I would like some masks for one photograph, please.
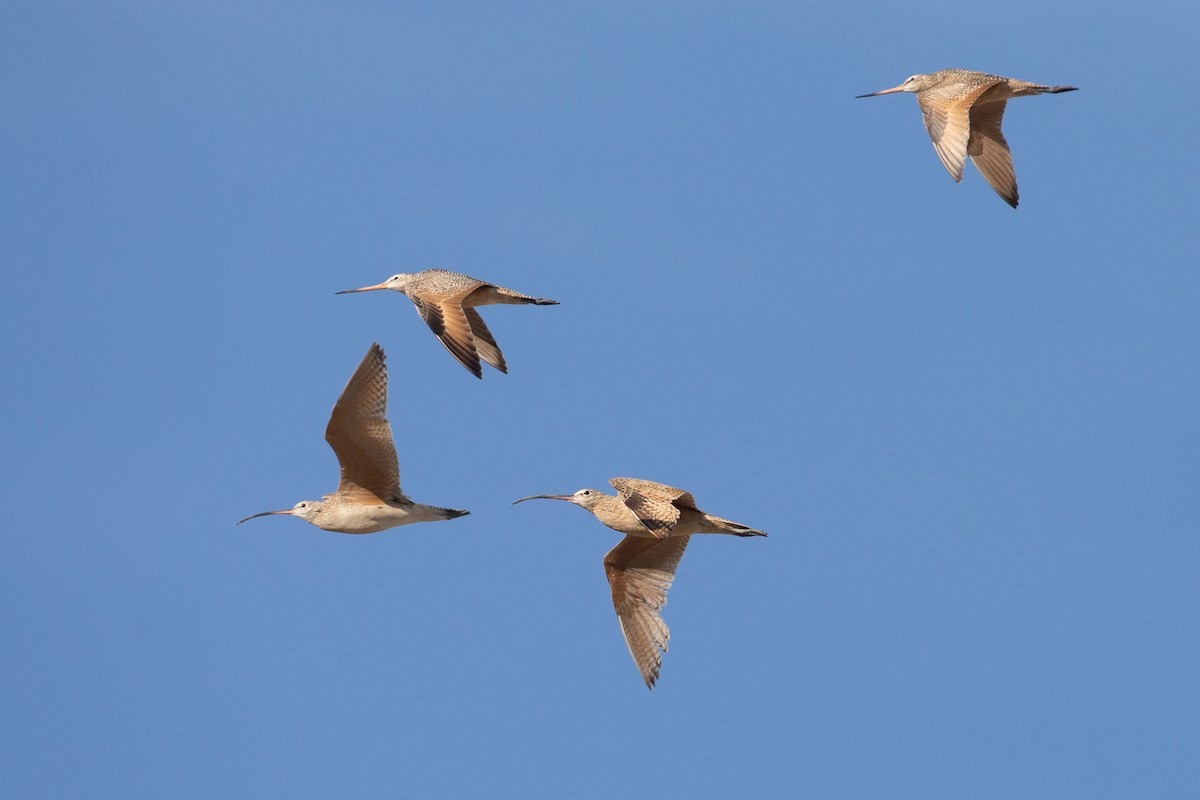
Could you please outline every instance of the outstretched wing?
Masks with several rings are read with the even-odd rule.
[[[1000,78],[971,88],[968,92],[960,94],[952,89],[932,89],[918,93],[918,102],[923,114],[925,125],[941,162],[956,182],[961,181],[971,129],[970,112],[972,104],[985,92],[993,86],[1003,83]]]
[[[660,613],[667,601],[666,595],[673,582],[677,567],[690,538],[686,535],[661,539],[627,536],[604,557],[605,572],[611,588],[613,602],[628,649],[648,688],[653,688],[660,671],[662,656],[668,649],[669,630]]]
[[[1006,105],[1005,99],[993,102],[978,102],[970,109],[970,137],[967,147],[967,151],[976,167],[995,191],[1014,209],[1018,204],[1018,192],[1010,149],[1001,130],[1001,124]]]
[[[465,307],[463,311],[468,321],[480,358],[490,365],[503,373],[507,373],[505,360],[493,336],[478,312],[473,307]]]
[[[482,369],[470,320],[460,303],[464,292],[456,296],[413,299],[417,311],[433,332],[455,359],[478,378],[482,378]]]
[[[365,490],[381,500],[403,498],[400,486],[399,467],[390,426],[386,417],[387,391],[387,375],[384,352],[378,344],[373,344],[345,387],[333,409],[326,431],[326,439],[336,454],[341,467],[341,476],[338,491],[352,494]]]

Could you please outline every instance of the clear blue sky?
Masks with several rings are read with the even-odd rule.
[[[1194,3],[867,3],[813,9],[802,3],[405,4],[375,3],[21,3],[0,11],[0,252],[4,433],[0,794],[9,797],[450,797],[1191,798],[1200,795],[1200,298],[1195,84],[1200,11]],[[658,688],[647,693],[622,643],[600,561],[620,536],[566,504],[508,504],[523,495],[600,487],[614,474],[654,479],[691,489],[702,508],[769,531],[769,539],[698,538],[685,556],[665,614],[673,636]],[[352,538],[282,518],[234,521],[334,489],[338,467],[321,434],[336,396],[373,340],[386,348],[403,487],[420,502],[471,509],[471,517]],[[1021,208],[1006,207],[970,165],[956,186],[937,161],[912,97],[852,98],[951,65],[1081,89],[1010,102],[1005,122],[1021,188]],[[485,309],[512,373],[475,380],[446,354],[401,295],[333,293],[436,265],[562,301],[560,306]]]

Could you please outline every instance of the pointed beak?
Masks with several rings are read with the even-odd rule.
[[[380,290],[388,288],[386,282],[373,285],[349,290],[345,290],[334,293],[337,294],[341,294],[363,292],[376,290]]]
[[[857,96],[855,99],[884,95],[886,94],[895,93],[903,91],[902,85],[891,88]]]
[[[285,510],[271,511],[258,513],[239,520],[236,524],[239,525],[248,520],[259,517],[270,515],[294,515],[293,509],[287,509]]]
[[[547,494],[545,495],[537,495],[524,497],[513,502],[512,505],[532,499],[550,499],[573,502],[575,498],[571,495],[553,495]]]

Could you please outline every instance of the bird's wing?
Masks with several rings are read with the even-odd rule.
[[[505,360],[494,338],[484,322],[480,314],[472,307],[464,307],[464,312],[468,321],[480,358],[487,363],[503,373],[507,373]]]
[[[670,535],[680,517],[680,508],[695,509],[695,502],[689,492],[649,480],[617,477],[610,479],[610,483],[618,492],[622,501],[628,507],[651,534],[657,537],[664,537]]]
[[[390,426],[386,416],[387,394],[387,375],[384,352],[378,344],[373,344],[345,387],[333,409],[326,431],[326,439],[336,454],[341,467],[341,477],[338,491],[353,494],[366,490],[380,499],[404,499],[400,486],[399,467]]]
[[[468,318],[458,299],[451,297],[440,297],[435,300],[420,298],[413,301],[420,315],[434,333],[455,359],[478,378],[482,378],[482,370],[479,356]]]
[[[956,182],[960,182],[967,154],[967,146],[970,135],[970,108],[979,96],[993,86],[1004,81],[998,79],[973,88],[965,94],[934,89],[918,93],[918,102],[923,114],[925,125],[941,162]]]
[[[676,570],[690,537],[685,535],[656,540],[628,535],[604,557],[605,572],[611,588],[613,602],[628,649],[648,688],[653,688],[658,677],[663,653],[668,650],[669,630],[659,613],[667,601],[666,595],[673,582]]]
[[[1018,205],[1018,191],[1010,149],[1001,130],[1001,124],[1007,101],[1003,100],[989,102],[978,102],[970,109],[970,137],[967,147],[967,151],[976,167],[995,191],[1014,208]]]

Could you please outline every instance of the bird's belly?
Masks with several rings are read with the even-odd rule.
[[[341,510],[336,519],[326,520],[327,524],[321,526],[328,530],[351,534],[366,534],[379,532],[400,525],[421,520],[415,519],[406,508],[382,505],[359,505]]]

